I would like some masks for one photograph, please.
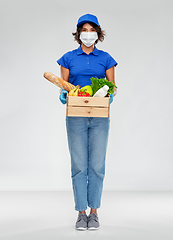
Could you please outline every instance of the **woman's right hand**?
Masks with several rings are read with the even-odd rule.
[[[69,70],[62,66],[61,67],[61,75],[62,79],[68,82],[69,80]],[[63,89],[60,90],[60,94],[59,98],[62,104],[66,104],[67,100],[67,91]]]
[[[67,100],[67,91],[63,89],[60,91],[60,95],[59,98],[62,104],[66,104]]]

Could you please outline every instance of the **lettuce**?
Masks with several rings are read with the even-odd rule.
[[[114,88],[117,88],[117,86],[113,83],[104,78],[99,79],[97,78],[92,77],[91,79],[90,79],[92,83],[91,86],[93,91],[93,95],[101,88],[105,85],[107,85],[109,88],[108,92],[109,94],[113,94],[114,92]]]

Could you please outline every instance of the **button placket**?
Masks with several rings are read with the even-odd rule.
[[[89,56],[87,56],[87,69],[91,68],[89,66]]]

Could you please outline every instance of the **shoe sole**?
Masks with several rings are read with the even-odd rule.
[[[87,229],[92,231],[93,230],[97,230],[101,227],[94,228],[96,227],[91,227],[89,228]]]
[[[83,228],[81,227],[77,228],[75,227],[76,230],[82,231],[86,231],[87,229],[88,228]]]

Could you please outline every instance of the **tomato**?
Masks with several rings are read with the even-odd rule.
[[[90,94],[87,92],[79,92],[78,96],[83,97],[90,97]]]

